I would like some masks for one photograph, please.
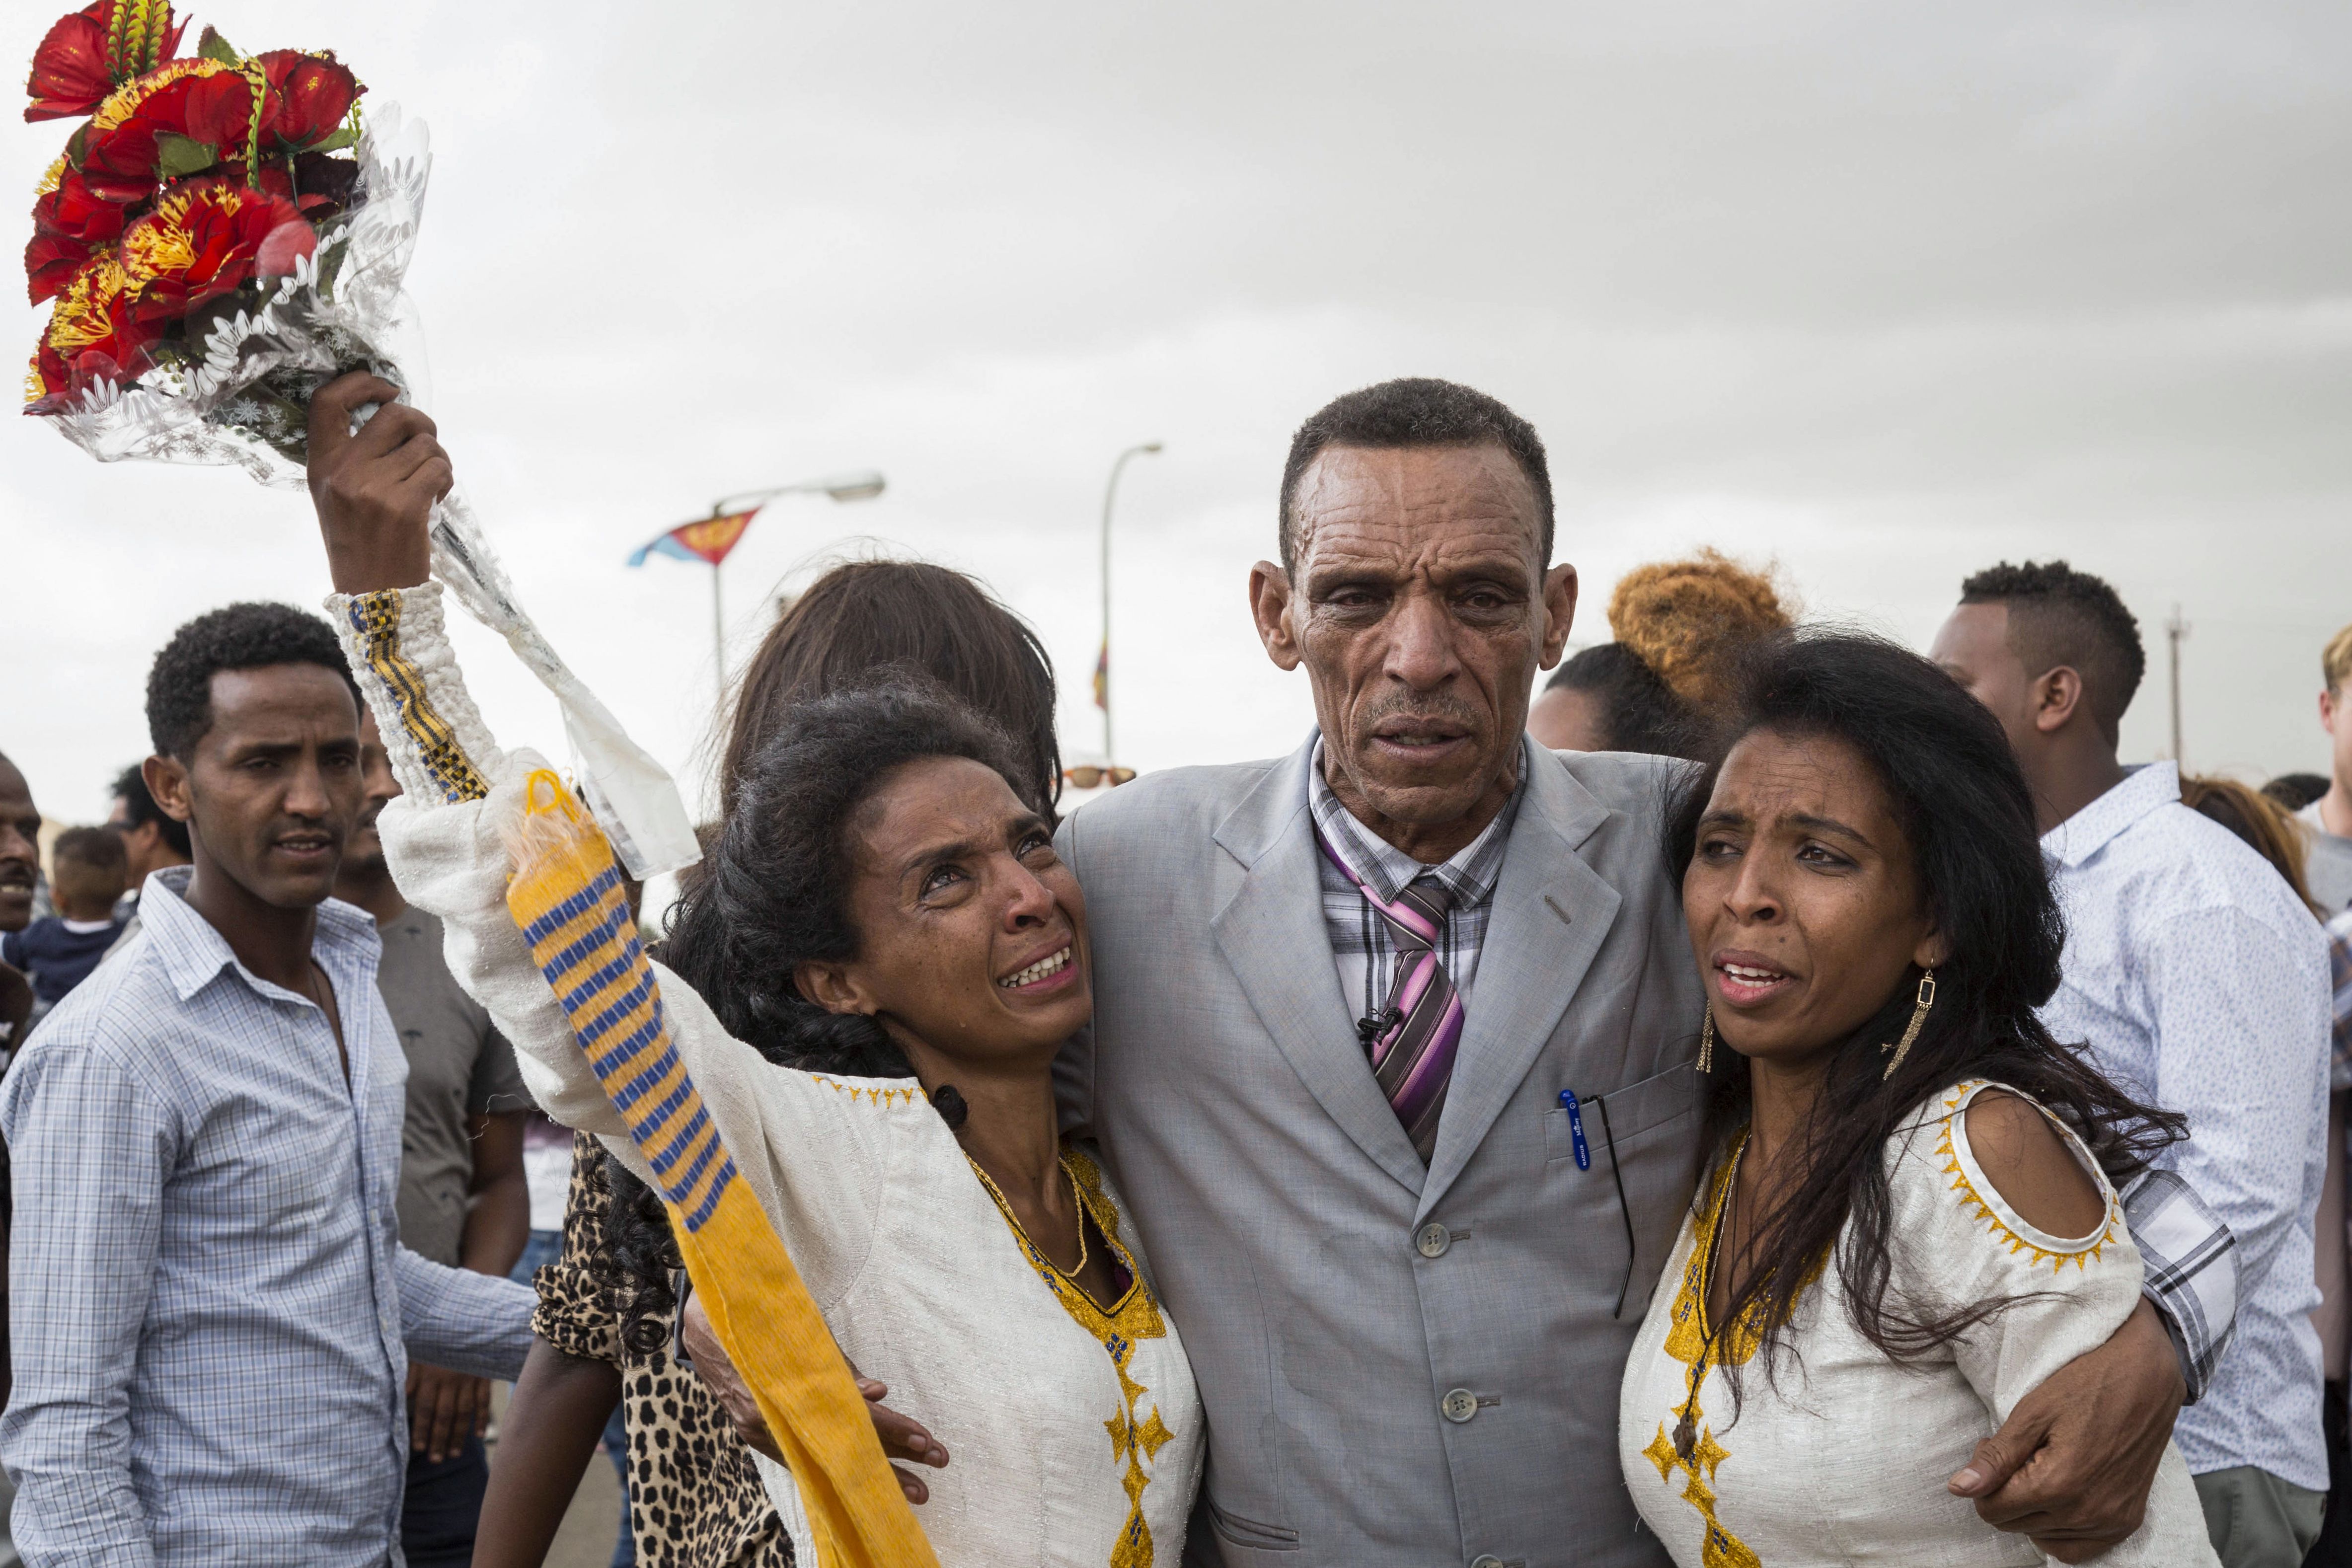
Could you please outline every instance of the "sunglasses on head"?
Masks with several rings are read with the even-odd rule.
[[[1136,771],[1130,768],[1116,766],[1108,767],[1080,765],[1065,769],[1064,779],[1078,789],[1089,789],[1100,785],[1119,786],[1137,778]]]

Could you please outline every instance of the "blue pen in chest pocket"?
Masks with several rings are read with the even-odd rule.
[[[1558,1098],[1568,1117],[1574,1159],[1579,1171],[1590,1170],[1591,1154],[1583,1124],[1580,1103],[1573,1091],[1563,1089]]]

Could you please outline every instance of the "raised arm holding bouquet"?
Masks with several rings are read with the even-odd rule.
[[[241,466],[265,485],[303,484],[310,394],[339,373],[364,369],[409,395],[416,388],[416,322],[403,289],[431,165],[425,127],[389,107],[362,123],[362,84],[331,52],[271,51],[247,57],[208,26],[192,56],[178,55],[186,26],[162,0],[100,0],[56,23],[37,48],[28,86],[27,120],[84,117],[37,190],[26,268],[32,302],[54,301],[29,371],[26,408],[102,462],[131,458]],[[561,702],[582,788],[625,864],[639,878],[692,862],[698,852],[674,783],[565,665],[522,610],[461,493],[450,489],[433,508],[432,570],[471,613],[503,636]]]
[[[729,1357],[742,1371],[791,1468],[761,1462],[770,1494],[805,1562],[1140,1568],[1180,1561],[1206,1435],[1190,1368],[1108,1177],[1087,1154],[1060,1145],[1050,1072],[1060,1046],[1092,1013],[1083,898],[1044,821],[1007,782],[1022,771],[1003,732],[926,687],[855,689],[795,710],[758,758],[709,869],[688,894],[657,964],[640,946],[605,841],[541,761],[498,747],[475,709],[440,626],[439,587],[424,581],[426,512],[446,460],[421,414],[383,408],[351,437],[345,413],[382,390],[356,376],[321,390],[314,408],[320,517],[338,595],[329,609],[406,791],[379,820],[386,853],[404,894],[445,922],[452,970],[514,1043],[533,1094],[555,1118],[592,1133],[665,1199],[672,1236]],[[895,1390],[958,1458],[932,1477],[919,1530],[885,1461],[841,1353]]]

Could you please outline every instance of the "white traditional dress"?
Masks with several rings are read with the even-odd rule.
[[[1000,1206],[916,1081],[835,1078],[778,1068],[730,1036],[687,983],[656,965],[675,1048],[845,1354],[865,1374],[889,1385],[891,1406],[923,1422],[951,1453],[948,1469],[922,1471],[930,1497],[916,1512],[944,1568],[1175,1568],[1202,1468],[1204,1423],[1191,1369],[1106,1177],[1081,1152],[1065,1154],[1084,1203],[1132,1282],[1106,1311],[1054,1268]],[[380,821],[387,854],[404,895],[445,922],[450,968],[514,1043],[528,1087],[555,1119],[596,1134],[641,1177],[650,1176],[508,911],[509,833],[520,816],[521,781],[539,758],[498,751],[464,688],[443,632],[437,586],[331,600],[330,609],[407,793]],[[804,1563],[817,1561],[790,1473],[762,1460],[763,1476]],[[488,799],[446,804],[448,775],[462,768],[489,785]]]
[[[2023,1396],[2062,1365],[2105,1343],[2135,1309],[2142,1271],[2116,1195],[2081,1143],[2061,1124],[2068,1146],[2100,1186],[2107,1220],[2084,1238],[2052,1238],[2019,1217],[1977,1166],[1962,1113],[1989,1082],[1975,1081],[1937,1094],[1888,1140],[1890,1301],[1916,1300],[1937,1311],[2000,1297],[2017,1301],[1909,1366],[1898,1365],[1853,1327],[1834,1261],[1804,1290],[1791,1325],[1790,1346],[1768,1378],[1748,1321],[1720,1334],[1694,1392],[1692,1375],[1710,1331],[1704,1294],[1706,1255],[1726,1199],[1733,1157],[1720,1159],[1670,1259],[1630,1358],[1621,1396],[1620,1448],[1625,1479],[1644,1519],[1683,1568],[1790,1568],[1866,1563],[1946,1568],[2041,1565],[2048,1560],[2023,1536],[1995,1531],[1946,1485]],[[2168,1444],[2141,1529],[2098,1562],[2118,1568],[2194,1568],[2216,1563],[2192,1481],[2178,1449]],[[1742,1367],[1737,1419],[1719,1362]],[[1686,1450],[1675,1438],[1686,1409],[1693,1427]]]

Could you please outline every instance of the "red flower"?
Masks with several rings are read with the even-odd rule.
[[[192,85],[180,112],[183,120],[181,133],[215,147],[223,162],[242,162],[253,122],[253,90],[251,82],[238,70],[226,68]]]
[[[51,27],[36,51],[26,90],[35,102],[24,111],[26,121],[88,114],[113,90],[115,85],[107,67],[105,16],[113,0],[98,0],[84,10],[63,17]]]
[[[348,115],[356,98],[364,90],[350,69],[336,61],[331,53],[316,55],[280,49],[258,56],[274,99],[264,120],[265,135],[274,135],[289,152],[305,149],[333,133]]]
[[[58,298],[36,356],[34,371],[45,397],[27,407],[27,413],[47,413],[79,394],[90,381],[100,377],[125,382],[150,368],[148,350],[162,337],[163,326],[140,321],[127,309],[124,270],[110,256],[93,261],[71,280]]]
[[[148,198],[159,183],[160,137],[170,134],[199,142],[213,142],[214,120],[223,117],[214,107],[223,95],[242,104],[244,114],[250,116],[250,91],[236,69],[209,58],[174,61],[116,91],[98,110],[81,138],[77,166],[93,193],[105,199],[131,204]],[[241,157],[247,126],[236,124],[236,152]]]
[[[83,10],[65,16],[53,26],[37,50],[26,89],[34,102],[24,113],[27,121],[87,114],[99,106],[119,85],[173,58],[185,25],[173,26],[170,7],[157,0],[97,0]]]
[[[34,210],[35,234],[25,253],[30,299],[36,304],[58,293],[100,246],[110,245],[121,234],[126,221],[123,206],[94,195],[78,172],[62,171],[54,187],[37,197]]]
[[[120,244],[124,297],[138,322],[163,323],[182,319],[202,304],[245,285],[261,272],[266,252],[272,271],[290,271],[293,258],[315,249],[315,235],[291,202],[227,179],[197,180],[165,191],[152,212],[128,226]],[[277,233],[290,226],[299,235]]]

